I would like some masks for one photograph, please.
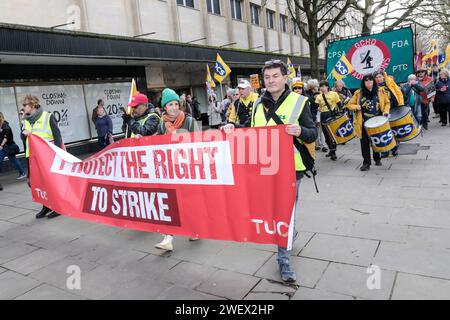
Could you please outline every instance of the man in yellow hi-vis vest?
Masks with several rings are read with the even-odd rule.
[[[37,97],[27,94],[23,100],[24,120],[24,128],[21,134],[26,137],[26,157],[29,158],[30,151],[29,148],[28,138],[31,134],[36,135],[52,143],[61,148],[63,146],[62,137],[57,123],[55,118],[51,112],[47,112],[43,110],[39,103],[39,99]],[[44,206],[36,216],[37,219],[45,217],[49,213],[48,218],[53,218],[59,216],[59,214]],[[30,172],[30,168],[28,168],[28,177]]]
[[[138,138],[142,136],[149,136],[154,135],[157,131],[160,120],[160,118],[158,114],[151,110],[150,110],[147,96],[138,92],[132,99],[128,106],[133,107],[133,116],[128,114],[124,112],[122,116],[124,122],[123,129],[127,126],[130,133],[130,138]]]
[[[296,145],[304,143],[311,143],[315,141],[317,137],[317,129],[310,111],[309,100],[305,97],[291,91],[288,86],[288,67],[282,60],[271,60],[266,62],[262,70],[263,77],[266,90],[264,94],[254,104],[251,121],[251,127],[271,126],[284,123],[286,125],[286,133],[293,136],[293,144],[295,161],[296,179],[297,177],[296,202],[298,199],[299,187],[301,179],[306,168],[300,153],[297,149]],[[278,246],[278,251],[277,260],[282,280],[286,282],[296,282],[296,274],[290,264],[290,257],[291,251]],[[228,132],[234,128],[234,124],[228,124],[221,128]],[[294,240],[298,233],[294,231]]]

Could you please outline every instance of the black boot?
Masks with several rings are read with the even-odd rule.
[[[47,217],[49,219],[51,219],[59,216],[61,215],[54,211],[50,213]]]
[[[370,165],[366,164],[363,164],[360,168],[361,171],[366,171],[370,170]]]
[[[335,151],[330,151],[330,156],[331,160],[335,161],[337,160],[337,156]]]
[[[3,187],[0,183],[0,191],[4,190],[3,189]]]
[[[36,215],[36,219],[39,219],[45,217],[47,214],[48,213],[52,211],[51,209],[44,206],[43,207],[39,213],[37,214]]]

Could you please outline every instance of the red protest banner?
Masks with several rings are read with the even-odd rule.
[[[39,202],[63,215],[90,221],[138,230],[221,240],[275,244],[290,248],[293,230],[293,213],[295,209],[295,174],[292,137],[286,134],[283,126],[241,129],[227,135],[220,131],[211,131],[127,139],[115,143],[87,159],[82,161],[33,134],[30,138],[30,177],[33,200]]]

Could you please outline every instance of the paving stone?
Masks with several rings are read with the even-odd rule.
[[[257,284],[260,279],[252,276],[237,273],[224,270],[218,270],[213,274],[198,287],[195,289],[202,292],[211,294],[230,299],[243,299],[250,290]]]
[[[392,297],[393,300],[450,300],[450,281],[439,279],[403,273],[399,273],[397,277]]]
[[[448,214],[449,210],[435,209],[431,209],[425,210],[418,208],[404,208],[404,209],[391,217],[391,223],[395,224],[413,226],[417,226],[435,228],[445,228],[450,229],[450,215]]]
[[[264,251],[248,249],[243,247],[227,247],[217,253],[206,260],[205,264],[215,267],[219,267],[228,270],[246,274],[253,275],[273,254],[272,252],[268,252]]]
[[[129,271],[139,275],[147,277],[150,279],[157,279],[181,262],[180,260],[174,259],[168,256],[158,256],[150,254],[137,262],[132,262],[125,264],[119,268],[115,268],[115,270],[123,270],[127,272]]]
[[[174,244],[174,250],[171,256],[174,258],[191,262],[203,264],[214,255],[228,246],[227,244],[221,241],[205,240],[201,239],[201,240],[191,242],[184,239],[175,239]],[[159,239],[162,240],[162,238]]]
[[[415,245],[419,247],[430,247],[438,249],[443,249],[450,250],[450,229],[432,228],[417,227],[413,226],[409,226],[406,239],[404,244],[411,245]]]
[[[146,277],[139,276],[133,279],[122,284],[110,293],[101,298],[107,300],[146,300],[155,299],[162,295],[166,290],[173,286],[166,282],[159,281],[150,279]]]
[[[382,242],[374,259],[373,264],[377,265],[384,269],[394,270],[402,272],[446,279],[450,279],[450,268],[448,267],[450,264],[450,250],[437,249],[426,247],[418,247],[414,245],[410,245]]]
[[[335,293],[324,290],[318,289],[313,289],[305,287],[300,287],[293,296],[291,300],[355,300],[352,296],[340,294]]]
[[[47,284],[43,284],[29,291],[22,295],[18,296],[15,300],[85,300],[84,298],[73,294],[68,293],[60,289],[54,287]]]
[[[65,257],[65,255],[59,253],[54,251],[50,251],[45,249],[40,249],[10,261],[2,266],[6,268],[22,274],[27,275],[39,269],[55,262]]]
[[[297,279],[297,284],[308,287],[314,287],[321,277],[327,266],[330,262],[300,257],[292,256],[290,258],[290,263],[292,267],[296,273]],[[282,282],[281,277],[279,271],[278,265],[275,254],[274,257],[264,264],[261,268],[255,275],[262,278],[269,279],[279,282]]]
[[[173,286],[161,293],[156,299],[159,300],[224,300],[223,298],[212,295],[194,290],[187,288],[179,286]]]
[[[246,300],[264,300],[268,301],[275,300],[289,300],[289,296],[285,294],[275,293],[267,293],[261,292],[257,293],[251,292],[243,299]]]
[[[83,284],[83,276],[90,271],[96,268],[98,265],[79,259],[81,258],[67,257],[46,266],[30,274],[29,277],[51,284],[51,285],[59,288],[65,290],[67,289],[67,279],[73,274],[68,272],[70,266],[75,266],[79,267],[80,271],[81,279],[81,284]]]
[[[303,257],[307,257],[331,261],[340,262],[364,266],[370,265],[377,247],[378,245],[378,241],[356,238],[352,238],[340,236],[317,234],[302,251],[300,255]]]
[[[40,282],[12,271],[8,271],[0,274],[0,300],[6,300],[12,299],[25,293],[38,286],[39,286]]]
[[[38,250],[38,248],[26,244],[15,242],[13,242],[13,243],[5,247],[1,247],[0,250],[0,264],[4,264],[10,261],[30,253],[34,251]]]
[[[204,281],[210,277],[217,269],[213,267],[187,262],[181,262],[167,272],[162,274],[160,280],[177,285],[179,285],[193,289],[197,287]]]
[[[277,282],[269,281],[266,279],[262,279],[258,284],[252,291],[252,292],[257,293],[255,292],[262,293],[260,292],[273,293],[288,293],[292,294],[296,291],[294,287]]]
[[[395,276],[395,272],[381,269],[380,289],[374,289],[370,290],[367,285],[367,280],[373,275],[367,272],[367,268],[336,263],[331,263],[318,283],[316,288],[335,293],[368,299],[389,299]]]
[[[25,214],[29,214],[33,212],[28,209],[19,208],[10,206],[0,205],[0,220],[7,221],[5,220],[10,220],[23,215]],[[0,201],[1,202],[3,203],[3,201]]]
[[[123,288],[127,283],[137,279],[139,276],[129,271],[125,272],[123,270],[113,269],[106,266],[100,266],[81,275],[81,289],[77,291],[77,295],[91,299],[101,299]]]

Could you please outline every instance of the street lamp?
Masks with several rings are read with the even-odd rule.
[[[75,24],[75,21],[73,21],[68,23],[67,23],[54,26],[50,27],[50,29],[53,29],[59,27],[68,25],[72,25]]]
[[[260,48],[264,47],[261,45],[260,46],[249,48],[249,50],[251,50]]]
[[[137,38],[143,36],[151,35],[157,33],[155,32],[149,32],[151,33],[147,33],[136,35],[132,38]]]
[[[191,43],[203,40],[207,39],[205,38],[207,37],[202,37],[204,38],[201,38],[193,40],[186,42],[187,43]]]
[[[284,50],[282,49],[277,49],[279,50],[269,51],[269,53],[271,53],[278,52]]]
[[[219,46],[219,48],[221,48],[232,45],[237,44],[237,42],[234,42],[230,43]]]

